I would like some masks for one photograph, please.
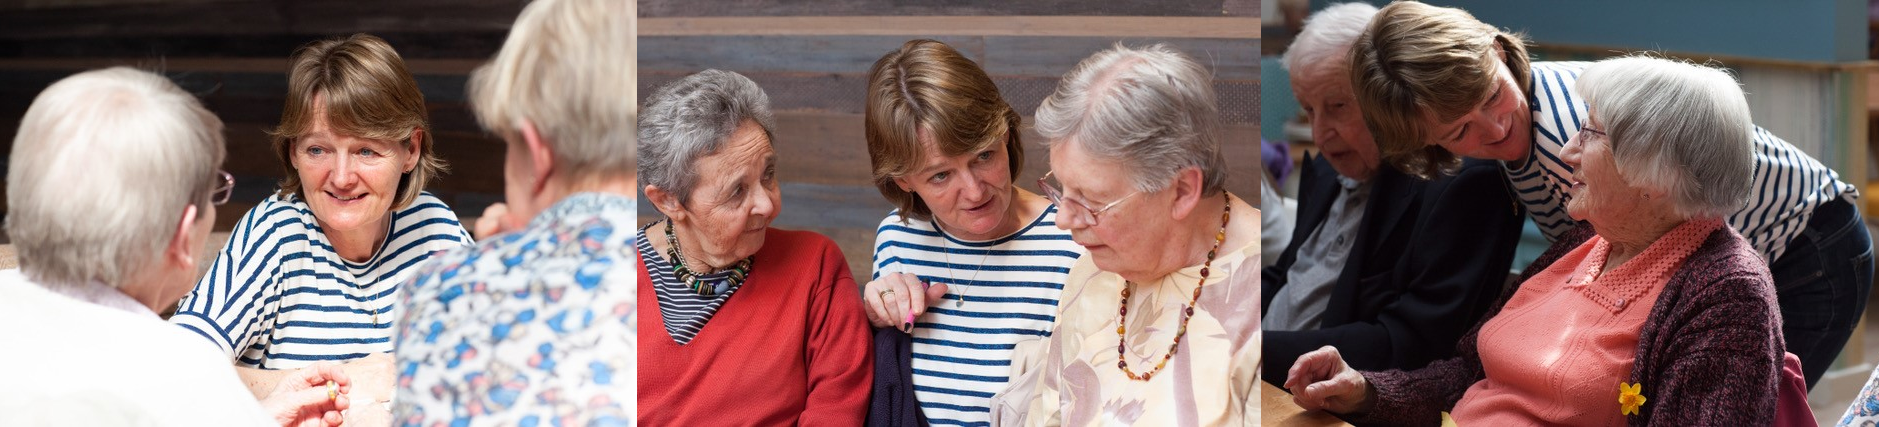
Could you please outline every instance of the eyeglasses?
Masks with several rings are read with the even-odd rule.
[[[217,170],[216,172],[219,177],[219,184],[213,188],[210,196],[213,205],[225,205],[230,199],[235,182],[231,174],[225,171]]]
[[[1058,205],[1060,215],[1069,211],[1063,208],[1071,205],[1078,208],[1078,212],[1074,213],[1080,219],[1094,226],[1098,225],[1098,215],[1142,193],[1138,190],[1113,202],[1109,203],[1098,209],[1091,208],[1086,204],[1080,201],[1064,197],[1059,186],[1051,184],[1050,176],[1055,172],[1048,172],[1045,176],[1039,178],[1038,185],[1052,203]]]
[[[1578,139],[1583,142],[1588,140],[1588,134],[1595,135],[1602,138],[1606,138],[1608,145],[1612,142],[1605,131],[1600,130],[1593,127],[1588,123],[1581,127],[1576,137]]]

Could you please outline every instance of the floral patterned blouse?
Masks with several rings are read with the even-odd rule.
[[[524,230],[488,239],[478,245],[441,254],[409,282],[398,326],[394,423],[403,426],[460,425],[570,425],[632,426],[636,408],[631,394],[636,383],[637,321],[633,253],[637,204],[632,197],[580,192],[540,213]]]
[[[1183,307],[1188,303],[1195,286],[1204,286],[1184,337],[1167,366],[1146,381],[1131,380],[1118,366],[1118,311],[1125,280],[1117,274],[1100,271],[1089,256],[1072,266],[1059,306],[1058,326],[1050,338],[1036,346],[1021,346],[1013,360],[1014,381],[1007,391],[993,398],[993,425],[1121,425],[1144,426],[1179,425],[1249,425],[1258,419],[1257,396],[1259,340],[1259,244],[1255,242],[1215,258],[1206,284],[1199,285],[1201,264],[1185,267],[1153,283],[1133,284],[1127,312],[1127,363],[1136,374],[1153,369],[1177,334]]]

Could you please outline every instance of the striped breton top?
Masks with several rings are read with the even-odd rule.
[[[271,369],[296,369],[318,361],[344,361],[391,350],[398,286],[420,263],[439,251],[469,245],[471,240],[450,208],[426,191],[409,206],[392,214],[389,235],[370,261],[354,263],[337,256],[305,201],[295,196],[272,196],[245,214],[235,226],[228,241],[202,279],[180,305],[170,321],[211,340],[238,366]]]
[[[1837,199],[1853,200],[1859,196],[1855,187],[1839,180],[1837,173],[1794,146],[1758,126],[1753,133],[1754,177],[1748,202],[1726,218],[1726,222],[1744,236],[1753,248],[1770,262],[1779,258],[1788,242],[1800,233],[1816,208]],[[1590,62],[1533,62],[1529,99],[1534,129],[1533,147],[1527,160],[1519,167],[1504,162],[1504,168],[1520,200],[1550,242],[1575,225],[1564,208],[1570,196],[1564,192],[1573,170],[1559,158],[1565,144],[1589,118],[1584,98],[1578,93],[1574,83]]]
[[[1071,266],[1085,253],[1071,238],[1070,232],[1056,227],[1057,206],[1051,205],[1030,223],[1009,236],[988,241],[967,241],[945,234],[928,221],[906,219],[894,210],[879,224],[873,255],[873,278],[877,279],[884,273],[913,273],[926,283],[947,283],[950,289],[943,299],[916,320],[912,336],[912,364],[915,395],[930,425],[989,426],[990,397],[1006,387],[1013,350],[1017,342],[1048,337],[1055,323],[1058,300]]]

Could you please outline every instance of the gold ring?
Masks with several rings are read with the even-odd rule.
[[[895,292],[891,289],[886,289],[888,290],[883,290],[879,292],[878,291],[878,296],[882,297],[884,299],[885,295],[894,293]]]

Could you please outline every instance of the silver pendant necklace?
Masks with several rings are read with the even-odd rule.
[[[954,253],[950,246],[951,237],[935,223],[935,227],[941,231],[942,247],[948,266],[954,270],[958,269],[960,265],[953,262],[952,255]],[[958,297],[958,301],[955,306],[962,307],[967,301],[967,295],[968,285],[964,283],[952,283],[951,285],[959,286],[960,288],[956,293]],[[972,265],[983,267],[984,262],[989,256],[991,250],[987,247],[978,262]],[[976,285],[976,278],[978,274],[983,269],[974,269],[969,280]],[[957,282],[956,277],[947,276],[947,278]]]

